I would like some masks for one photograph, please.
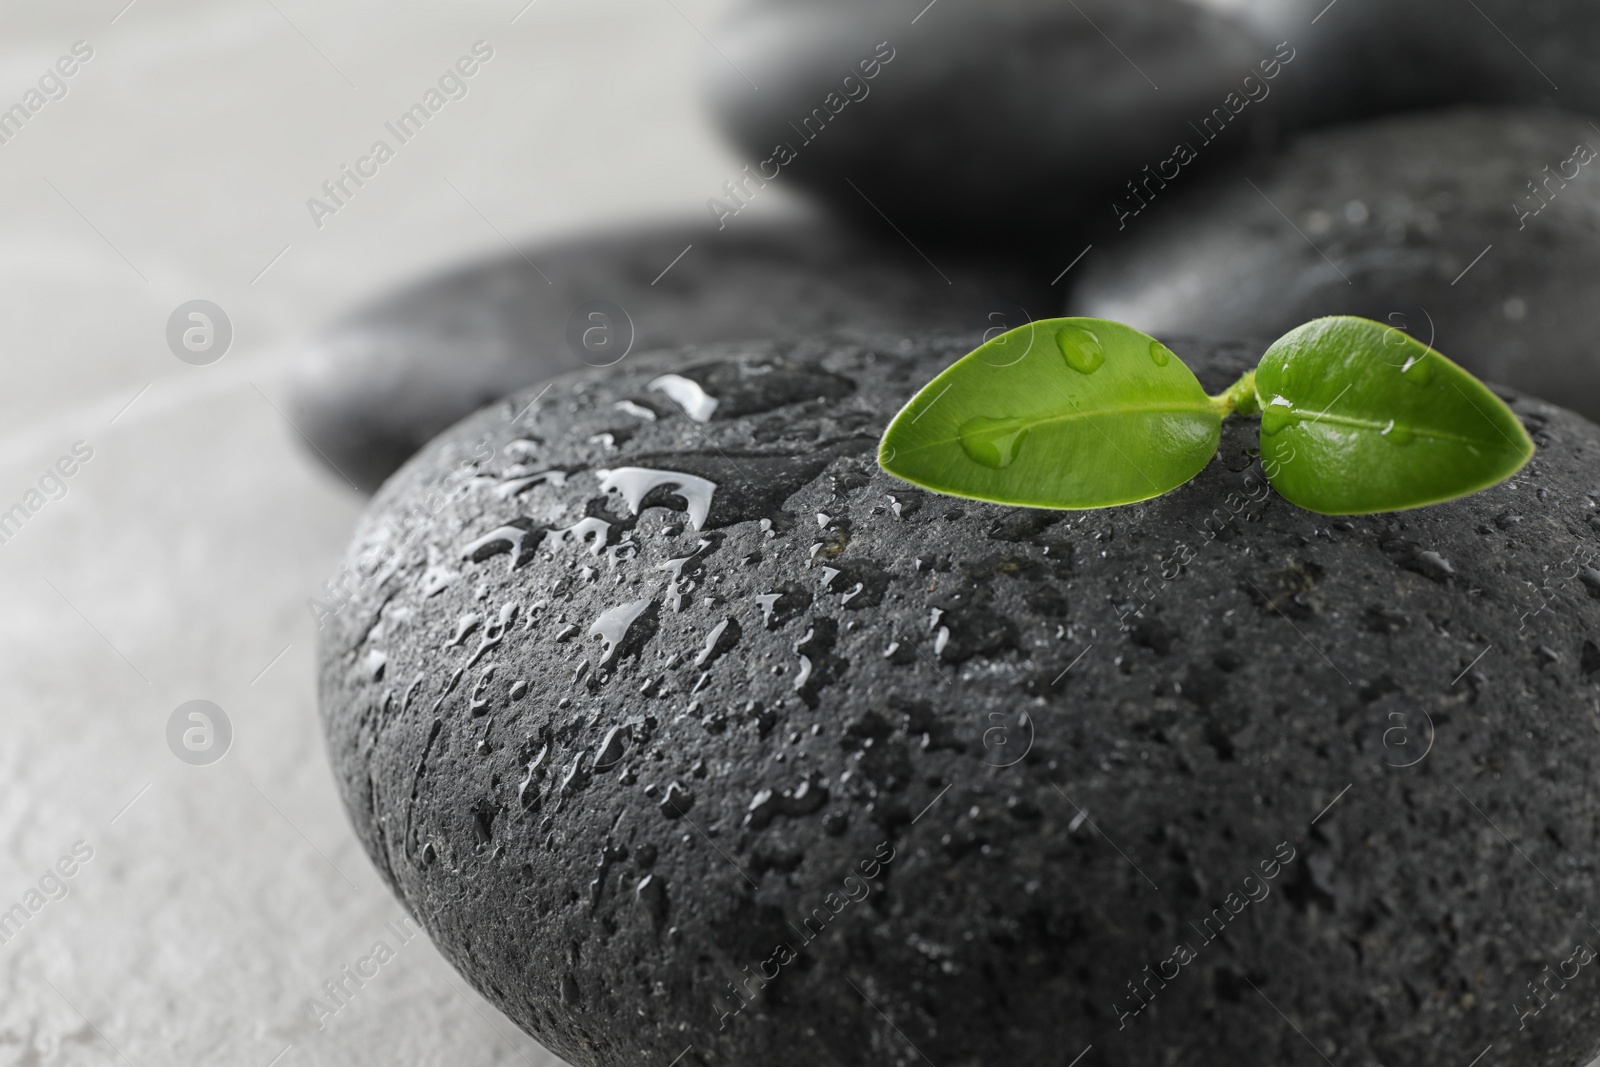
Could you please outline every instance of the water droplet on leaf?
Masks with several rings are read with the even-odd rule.
[[[1275,435],[1287,427],[1298,423],[1300,419],[1287,399],[1281,396],[1274,396],[1271,402],[1262,409],[1261,430],[1262,434],[1268,436]]]
[[[1028,429],[1023,419],[978,417],[967,421],[959,429],[960,442],[967,455],[976,462],[992,469],[1002,469],[1013,463]]]
[[[1070,325],[1059,330],[1056,336],[1057,343],[1070,367],[1083,374],[1093,374],[1105,361],[1104,350],[1097,336],[1083,327]]]
[[[1170,349],[1159,341],[1152,341],[1149,347],[1149,353],[1154,363],[1159,367],[1166,367],[1174,355]]]
[[[1421,355],[1408,358],[1406,362],[1401,369],[1401,374],[1407,381],[1420,386],[1426,385],[1431,381],[1433,372],[1433,361],[1430,353],[1425,352]]]

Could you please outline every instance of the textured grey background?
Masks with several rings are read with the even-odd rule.
[[[401,911],[369,868],[338,807],[316,725],[311,666],[314,624],[304,604],[333,569],[362,501],[307,457],[281,414],[281,368],[293,341],[351,302],[439,264],[518,243],[636,218],[694,214],[739,166],[700,114],[695,73],[723,0],[535,0],[323,4],[300,0],[73,0],[0,12],[0,105],[10,106],[73,41],[89,40],[96,55],[0,153],[0,510],[11,507],[80,438],[95,455],[0,553],[0,912],[11,907],[80,839],[95,855],[0,951],[0,1062],[52,1067],[76,1064],[550,1064],[556,1062],[457,979],[423,938],[409,943],[319,1033],[306,1000],[370,950]],[[497,50],[462,100],[453,102],[321,231],[313,227],[304,201],[479,38]],[[213,367],[186,366],[165,348],[165,321],[176,305],[201,296],[223,306],[235,326],[233,350]],[[210,767],[185,766],[166,749],[166,719],[180,702],[213,699],[234,723],[232,750]]]

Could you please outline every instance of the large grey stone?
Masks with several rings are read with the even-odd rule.
[[[1593,341],[1600,332],[1600,303],[1593,298],[1600,274],[1600,135],[1587,119],[1559,113],[1516,110],[1460,110],[1387,119],[1309,134],[1281,155],[1154,202],[1082,263],[1069,303],[1072,313],[1112,318],[1148,331],[1273,338],[1311,318],[1340,313],[1363,315],[1405,329],[1475,372],[1600,417],[1600,360]]]
[[[942,255],[935,267],[890,233],[884,244],[817,220],[774,222],[743,218],[717,225],[685,223],[591,235],[475,262],[385,296],[326,330],[309,344],[297,364],[293,417],[322,459],[360,488],[371,491],[431,437],[493,399],[570,369],[611,366],[632,352],[707,341],[790,337],[843,329],[968,329],[1017,324],[1060,300],[1049,291],[1050,271],[1012,258],[1002,263]]]
[[[1189,165],[1196,170],[1245,149],[1277,126],[1275,88],[1292,79],[1292,48],[1275,59],[1275,41],[1260,41],[1228,18],[1180,0],[1083,0],[1075,5],[1042,0],[1005,0],[983,4],[767,0],[743,6],[716,32],[716,49],[705,54],[711,102],[733,143],[750,159],[754,176],[797,182],[826,202],[880,227],[898,226],[920,241],[1001,240],[1051,250],[1063,268],[1082,242],[1067,250],[1059,243],[1105,227],[1112,197],[1172,156],[1175,142],[1197,140],[1190,127],[1220,109],[1215,139]]]
[[[1471,498],[1415,512],[1333,520],[1288,506],[1261,484],[1251,423],[1229,422],[1216,460],[1192,483],[1139,507],[1070,515],[981,505],[910,490],[874,467],[874,440],[906,396],[977,341],[977,336],[705,346],[561,379],[527,412],[533,391],[494,404],[432,443],[380,491],[349,548],[348,565],[368,575],[330,620],[320,650],[320,691],[332,762],[353,824],[379,871],[465,976],[538,1039],[576,1064],[1067,1064],[1088,1049],[1093,1064],[1376,1063],[1460,1067],[1493,1042],[1495,1062],[1570,1067],[1600,1051],[1600,1004],[1575,963],[1600,846],[1591,776],[1600,752],[1600,602],[1594,589],[1600,428],[1557,407],[1512,396],[1542,451],[1516,479]],[[655,402],[652,377],[673,367],[718,404],[703,423],[670,408],[649,422],[628,406]],[[1216,391],[1253,363],[1254,349],[1171,341]],[[1518,1016],[1544,964],[1580,975],[1521,1030]]]

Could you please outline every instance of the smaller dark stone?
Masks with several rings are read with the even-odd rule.
[[[1077,270],[1079,285],[1068,302],[1071,313],[1121,320],[1158,336],[1175,333],[1255,337],[1264,345],[1311,318],[1351,313],[1389,324],[1436,348],[1483,379],[1502,382],[1600,418],[1600,363],[1593,351],[1600,328],[1600,303],[1592,298],[1600,277],[1600,250],[1594,220],[1600,213],[1600,158],[1578,165],[1579,146],[1600,146],[1600,135],[1582,116],[1533,110],[1457,110],[1391,118],[1307,134],[1279,156],[1189,188],[1182,201],[1154,204],[1118,241],[1096,249]]]
[[[565,371],[613,365],[627,356],[697,342],[761,338],[781,340],[819,332],[853,329],[895,331],[1013,326],[1042,314],[1058,299],[1050,292],[1048,270],[1017,261],[942,254],[935,269],[891,231],[874,240],[817,220],[779,223],[742,218],[719,229],[707,221],[597,234],[474,262],[387,294],[331,326],[307,345],[295,368],[293,419],[322,460],[362,489],[370,492],[430,438],[484,404]],[[723,415],[751,414],[795,398],[837,398],[845,384],[799,370],[756,383],[715,380],[700,383],[719,398]],[[667,415],[676,407],[658,391],[631,395],[606,428],[613,446],[623,446],[640,420]]]

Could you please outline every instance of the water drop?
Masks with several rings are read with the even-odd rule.
[[[1068,325],[1057,332],[1056,341],[1068,364],[1074,370],[1084,374],[1092,374],[1105,363],[1104,350],[1097,336],[1081,326]]]
[[[496,622],[487,628],[482,636],[480,645],[466,664],[467,669],[473,667],[489,652],[499,647],[508,632],[518,613],[518,606],[514,601],[503,605]]]
[[[604,770],[616,764],[622,757],[625,746],[620,736],[622,727],[612,727],[604,737],[593,760],[592,766],[596,770]]]
[[[764,627],[770,628],[776,603],[781,599],[782,594],[776,593],[754,596],[754,600],[762,609]]]
[[[1300,421],[1289,400],[1277,394],[1262,410],[1261,433],[1267,436],[1275,435],[1287,427]]]
[[[934,647],[934,652],[935,656],[940,656],[947,646],[950,638],[950,631],[948,626],[941,626],[936,637]]]
[[[467,634],[473,631],[481,622],[481,616],[475,613],[469,613],[461,616],[458,620],[456,631],[452,639],[445,644],[444,648],[449,648],[459,646]]]
[[[837,569],[825,566],[823,569],[823,578],[821,584],[821,589],[826,592],[833,581],[841,572]]]
[[[712,657],[716,649],[717,643],[729,626],[729,620],[725,619],[711,630],[702,649],[694,661],[695,666],[705,666]]]
[[[1380,433],[1394,444],[1403,446],[1412,443],[1416,436],[1415,431],[1406,426],[1397,424],[1392,418]]]
[[[679,405],[692,420],[702,423],[708,422],[719,404],[717,399],[709,396],[697,382],[677,374],[667,374],[656,378],[649,383],[649,388],[663,393]]]
[[[1401,375],[1408,381],[1419,386],[1425,386],[1431,381],[1433,373],[1433,361],[1431,352],[1424,352],[1420,355],[1409,357],[1401,369]]]
[[[611,661],[631,626],[653,602],[647,598],[609,609],[598,617],[587,632],[587,636],[600,636],[606,644],[599,665],[603,667]]]
[[[567,544],[582,544],[587,542],[590,555],[598,556],[605,550],[612,524],[598,518],[588,517],[566,529],[551,529],[544,544],[553,555]]]
[[[1174,355],[1169,348],[1159,341],[1153,340],[1149,347],[1149,354],[1157,367],[1166,367]]]
[[[477,561],[497,554],[501,551],[508,551],[510,556],[508,572],[515,569],[523,560],[527,541],[532,531],[508,524],[497,529],[469,544],[463,550],[463,559]]]
[[[998,418],[978,417],[963,423],[959,429],[960,442],[964,451],[974,461],[992,469],[1002,469],[1014,462],[1021,444],[1030,427],[1021,418]]]
[[[800,655],[800,667],[793,684],[793,691],[801,691],[809,681],[813,667],[811,659],[804,655]]]
[[[634,416],[649,422],[657,421],[657,416],[654,410],[631,400],[623,400],[617,402],[613,405],[614,409]]]
[[[633,515],[638,515],[643,501],[657,487],[673,487],[686,503],[691,526],[698,531],[706,521],[717,486],[708,480],[692,475],[677,472],[631,467],[597,472],[601,478],[600,490],[607,493],[616,492],[621,494]]]
[[[558,487],[566,484],[567,472],[563,470],[553,469],[526,476],[507,480],[498,485],[494,491],[500,499],[508,499],[517,495],[538,484],[547,484]]]
[[[864,582],[857,582],[855,586],[841,596],[841,605],[847,604],[853,599],[864,591]]]

